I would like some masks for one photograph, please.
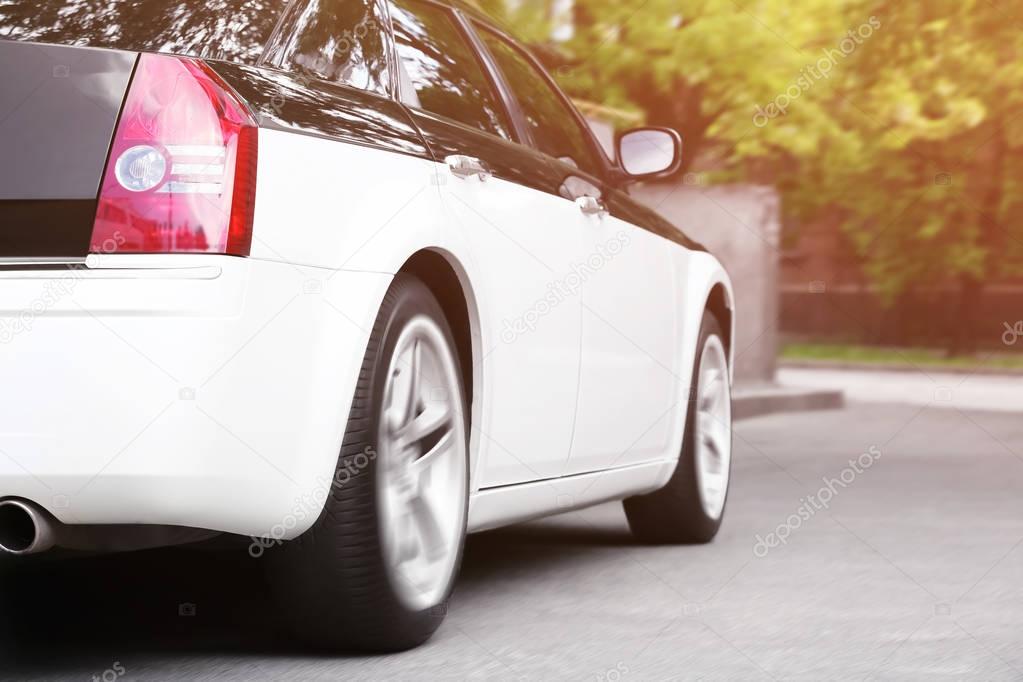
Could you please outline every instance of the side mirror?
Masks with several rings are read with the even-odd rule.
[[[627,131],[617,136],[616,145],[617,156],[622,168],[631,180],[645,180],[665,177],[677,172],[681,165],[682,141],[680,134],[670,128],[646,127]]]

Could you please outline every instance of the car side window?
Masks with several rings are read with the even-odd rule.
[[[521,110],[536,145],[542,152],[563,162],[599,177],[602,167],[595,158],[588,134],[580,128],[574,112],[544,75],[520,49],[486,28],[478,25],[480,36],[516,96]]]
[[[387,40],[386,18],[382,5],[376,0],[304,0],[290,4],[275,31],[262,61],[290,72],[381,94],[388,94],[390,79]]]
[[[474,52],[446,10],[436,6],[413,0],[396,0],[391,3],[391,17],[397,53],[405,74],[398,74],[401,80],[411,85],[415,94],[410,103],[420,108],[487,132],[511,139],[504,112]]]

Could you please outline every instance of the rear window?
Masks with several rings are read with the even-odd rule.
[[[60,44],[170,53],[253,64],[258,60],[286,4],[286,0],[115,0],[0,0],[0,39],[43,42]]]

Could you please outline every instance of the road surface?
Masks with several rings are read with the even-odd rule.
[[[1023,679],[1023,419],[1018,414],[967,412],[933,406],[854,405],[846,410],[764,417],[737,424],[734,482],[725,524],[717,541],[709,546],[644,547],[631,540],[619,505],[609,505],[471,538],[449,619],[431,642],[418,650],[388,657],[328,656],[302,650],[279,631],[257,562],[244,554],[162,551],[42,566],[3,575],[2,675],[23,679],[194,679],[202,680],[432,678],[625,680],[674,679]]]

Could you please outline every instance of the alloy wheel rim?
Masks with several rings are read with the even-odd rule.
[[[467,451],[460,385],[454,359],[440,328],[430,317],[416,316],[405,326],[399,337],[387,371],[379,429],[378,494],[382,550],[391,582],[401,602],[411,610],[421,610],[437,605],[445,598],[455,571],[466,516]]]
[[[730,474],[732,441],[731,430],[731,403],[729,378],[725,351],[719,337],[710,335],[702,351],[697,389],[696,442],[696,468],[701,504],[706,515],[715,521],[721,518],[726,500]]]

